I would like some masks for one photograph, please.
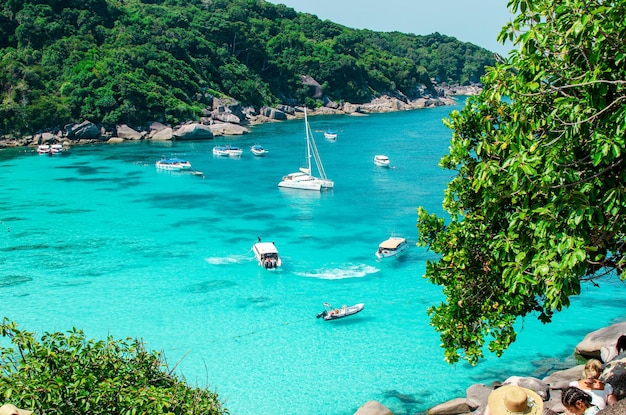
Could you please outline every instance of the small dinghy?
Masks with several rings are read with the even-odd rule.
[[[324,303],[326,309],[316,315],[317,318],[322,318],[327,321],[341,318],[353,315],[363,310],[365,304],[361,303],[350,306],[344,305],[340,308],[334,308],[328,303]]]

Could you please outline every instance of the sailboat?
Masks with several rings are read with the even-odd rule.
[[[318,191],[334,187],[334,181],[328,179],[325,171],[308,122],[306,107],[304,112],[306,139],[306,158],[307,166],[300,168],[298,172],[291,173],[283,177],[278,186],[280,187]],[[314,161],[320,177],[312,176],[312,157]]]

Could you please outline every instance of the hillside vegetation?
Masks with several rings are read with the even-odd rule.
[[[332,100],[364,103],[383,93],[402,94],[412,98],[431,86],[431,78],[463,84],[480,79],[486,66],[494,64],[494,54],[477,46],[435,33],[427,36],[352,29],[261,0],[31,0],[4,0],[0,7],[0,135],[18,135],[61,126],[69,122],[87,120],[107,126],[117,124],[142,125],[149,120],[175,123],[198,118],[215,97],[231,97],[247,105],[308,104],[321,105],[322,101],[313,99],[308,88],[302,84],[302,75],[313,77],[323,88],[325,96]]]

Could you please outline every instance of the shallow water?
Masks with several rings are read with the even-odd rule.
[[[89,337],[140,337],[154,350],[162,350],[169,363],[192,384],[216,390],[233,415],[294,414],[350,415],[368,400],[379,400],[397,415],[417,413],[443,401],[465,395],[465,389],[473,383],[489,383],[514,375],[543,376],[551,370],[571,363],[574,346],[589,332],[626,317],[621,304],[615,302],[614,290],[624,288],[617,280],[586,288],[548,327],[530,319],[520,323],[518,342],[500,359],[489,356],[477,367],[445,364],[437,335],[430,326],[424,310],[441,299],[440,289],[422,278],[429,252],[414,246],[398,262],[378,263],[374,255],[378,243],[394,232],[416,243],[416,207],[422,205],[434,212],[441,212],[442,192],[452,173],[436,166],[447,150],[450,133],[440,122],[453,108],[439,108],[377,115],[310,117],[319,151],[336,189],[322,193],[277,188],[279,178],[301,166],[304,141],[304,124],[299,120],[253,127],[252,134],[203,142],[133,143],[76,147],[60,157],[39,156],[33,151],[5,150],[0,153],[0,292],[3,313],[28,331],[45,332],[82,328]],[[250,248],[258,236],[275,242],[283,259],[283,268],[272,273],[257,266]],[[365,303],[365,309],[357,315],[330,323],[314,318],[326,301],[334,305]],[[154,163],[163,156],[187,158],[200,175],[156,171]],[[245,148],[242,159],[214,158],[211,153],[212,146],[227,143]],[[373,165],[373,155],[383,153],[391,158],[390,170]],[[264,157],[254,157],[247,149],[258,142],[271,151]],[[321,130],[338,130],[337,142],[325,141]],[[592,300],[593,314],[586,310]]]

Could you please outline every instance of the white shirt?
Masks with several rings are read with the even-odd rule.
[[[583,389],[579,387],[578,381],[572,381],[569,386],[573,386],[579,388],[592,397],[592,401],[591,404],[597,406],[601,410],[606,408],[606,402],[608,395],[613,394],[613,389],[611,385],[607,383],[604,383],[604,389],[602,390],[592,389],[594,390]]]

